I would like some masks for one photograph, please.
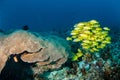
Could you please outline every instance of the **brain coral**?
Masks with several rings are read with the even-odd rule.
[[[68,51],[68,46],[67,42],[63,39],[60,38],[56,36],[50,35],[45,36],[44,34],[44,36],[39,34],[40,35],[33,33],[27,31],[19,30],[17,31],[16,31],[12,33],[6,35],[5,33],[5,35],[3,34],[0,38],[0,48],[1,46],[0,51],[0,71],[2,70],[4,66],[6,61],[9,57],[11,54],[15,54],[17,55],[25,51],[31,52],[32,53],[25,54],[20,57],[22,61],[29,63],[32,63],[37,62],[37,65],[41,67],[42,66],[46,66],[46,68],[51,69],[59,68],[62,64],[66,62],[68,55],[69,49]],[[41,51],[37,51],[39,50],[41,49]],[[35,68],[34,70],[36,70]]]

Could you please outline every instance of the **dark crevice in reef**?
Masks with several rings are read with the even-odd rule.
[[[38,51],[34,52],[32,52],[24,51],[18,54],[12,54],[9,56],[3,69],[1,72],[0,76],[0,80],[34,80],[35,77],[38,77],[34,75],[33,70],[32,72],[32,67],[34,67],[35,66],[37,62],[35,62],[31,63],[33,62],[29,63],[25,62],[21,60],[21,56],[23,55],[35,53],[39,52],[43,49],[41,47]],[[40,80],[43,80],[41,77]]]
[[[17,55],[18,59],[18,62],[15,62],[14,60],[14,56],[15,56],[13,53],[12,56],[11,54],[6,62],[6,64],[1,72],[0,76],[0,80],[34,80],[32,68],[31,70],[31,67],[33,65],[35,64],[33,63],[29,64],[31,63],[26,63],[21,60],[20,60],[19,56],[21,55]]]

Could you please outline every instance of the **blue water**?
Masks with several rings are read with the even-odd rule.
[[[0,0],[0,28],[4,30],[19,29],[23,27],[21,26],[28,25],[31,31],[44,31],[57,30],[62,29],[69,28],[73,27],[74,24],[83,21],[88,21],[92,19],[96,19],[97,20],[104,26],[112,27],[115,28],[120,27],[120,0]]]
[[[65,34],[70,32],[65,29],[67,29],[71,30],[71,29],[76,23],[85,21],[89,21],[93,19],[97,20],[103,26],[101,27],[107,26],[111,29],[111,33],[113,30],[113,34],[110,35],[112,39],[113,44],[103,50],[100,55],[101,61],[98,61],[100,64],[96,61],[100,59],[93,59],[93,61],[92,61],[92,57],[88,57],[91,62],[89,62],[83,63],[88,65],[85,66],[96,67],[89,65],[93,62],[97,62],[94,64],[97,66],[95,74],[97,73],[96,72],[103,73],[102,77],[106,78],[106,80],[112,79],[117,78],[116,80],[118,79],[120,67],[119,67],[115,64],[119,63],[118,66],[120,63],[120,58],[119,60],[120,53],[120,49],[119,47],[120,41],[119,37],[120,33],[118,32],[114,32],[113,28],[114,29],[118,29],[118,31],[120,31],[120,0],[0,0],[0,33],[2,30],[7,31],[9,31],[7,32],[18,29],[22,29],[23,26],[28,25],[31,32],[32,31],[38,32],[45,31],[53,31],[63,32],[58,35],[64,37],[69,36]],[[33,77],[40,78],[41,76],[38,77],[39,74],[35,72],[34,74],[34,70],[39,72],[38,68],[34,69],[33,71],[33,67],[31,67],[32,63],[28,64],[26,62],[22,62],[20,58],[23,54],[23,53],[14,54],[9,53],[12,55],[7,55],[5,54],[8,58],[5,65],[0,74],[0,80],[11,80],[11,78],[13,78],[12,80],[23,80],[24,77],[33,79]],[[73,71],[78,69],[76,68],[81,66],[76,66],[81,60],[73,65],[74,62],[72,62],[68,58],[68,60],[64,66],[66,67],[66,65],[69,66],[70,70],[72,70],[72,72],[65,71],[68,77],[70,73],[74,74],[74,72],[77,73],[77,78],[79,73],[77,71]],[[71,43],[70,43],[69,47],[73,48],[69,51],[72,52],[76,52],[76,50],[80,47],[79,44]],[[57,43],[52,43],[56,40],[57,42],[57,39],[53,37],[53,42],[52,41],[52,36],[50,40],[51,45],[59,46],[58,45]],[[107,59],[111,60],[107,67],[103,66],[102,62],[101,62],[103,57],[103,62],[107,64]],[[4,41],[2,41],[1,43],[3,48],[8,49],[3,45],[5,44],[6,45]],[[61,60],[59,58],[56,63],[55,61],[54,61],[49,64],[57,63]],[[81,76],[81,72],[86,73],[83,68],[83,72],[80,68],[79,70]],[[4,36],[2,39],[1,33],[0,34],[0,39],[4,40]],[[62,46],[62,41],[58,39],[59,41]],[[65,44],[62,49],[61,47],[59,48],[64,50],[63,48],[67,45]],[[109,68],[110,74],[107,70],[108,66]],[[101,70],[106,69],[107,72],[103,71]],[[20,62],[15,61],[15,60],[19,60],[20,59]],[[48,60],[51,59],[48,55]],[[91,72],[90,69],[86,69],[90,71],[87,72]],[[7,37],[5,37],[5,40],[7,40]],[[17,37],[15,40],[11,40],[13,41],[17,40]],[[4,59],[4,55],[1,61]],[[86,55],[86,60],[88,61],[87,57]],[[105,72],[107,75],[107,77],[103,77],[106,76]],[[36,67],[36,64],[33,66]],[[35,34],[36,36],[39,34]],[[38,65],[38,67],[42,67],[40,66]],[[13,48],[11,49],[14,49],[14,45]],[[97,55],[96,57],[93,58],[97,58]],[[61,69],[64,68],[63,66]],[[47,62],[46,59],[45,62]],[[113,74],[112,75],[112,76],[109,75]],[[5,53],[0,53],[3,54]],[[97,67],[99,66],[100,68]],[[35,74],[36,76],[34,77]]]

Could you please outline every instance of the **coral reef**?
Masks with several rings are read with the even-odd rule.
[[[90,63],[87,63],[83,62],[82,66],[84,66],[80,68],[80,64],[77,68],[77,71],[76,68],[73,67],[73,68],[64,67],[64,68],[57,71],[56,71],[49,72],[45,73],[50,75],[45,75],[44,77],[49,80],[119,80],[120,76],[120,66],[111,65],[111,64],[115,63],[109,60],[105,61],[101,58],[99,58],[99,59]],[[89,64],[89,68],[86,68],[86,66],[88,66]]]
[[[111,30],[113,31],[110,34],[111,38],[112,36],[111,44],[107,45],[106,47],[95,54],[86,54],[83,56],[81,61],[73,61],[69,63],[65,64],[70,66],[63,67],[62,69],[61,69],[57,71],[47,72],[47,75],[49,72],[49,75],[44,76],[49,80],[58,80],[56,79],[61,80],[119,80],[120,78],[120,33],[119,31],[115,31]],[[74,68],[72,64],[76,64],[74,66]]]
[[[35,63],[36,66],[32,67],[31,68],[33,72],[33,73],[37,74],[41,73],[41,74],[45,71],[52,69],[56,69],[60,68],[62,64],[64,64],[67,60],[69,51],[68,48],[69,47],[66,41],[63,39],[56,36],[52,35],[43,36],[39,34],[39,35],[37,34],[22,30],[18,30],[10,34],[4,34],[1,36],[0,37],[0,46],[1,44],[0,53],[0,73],[5,66],[8,59],[9,61],[10,56],[13,56],[13,59],[15,63],[19,63],[21,61],[25,63],[30,64]]]
[[[74,40],[72,41],[66,41],[64,38],[69,35],[64,35],[65,31],[61,32],[63,37],[63,38],[54,35],[50,35],[53,33],[40,33],[30,32],[25,30],[21,30],[15,31],[11,33],[0,33],[0,46],[1,44],[0,53],[0,80],[119,80],[120,78],[120,34],[119,30],[117,31],[112,30],[108,36],[108,32],[110,29],[106,27],[102,28],[101,28],[99,23],[97,21],[93,20],[92,21],[80,23],[76,24],[74,28],[71,32],[71,37],[67,37],[67,40]],[[93,49],[102,45],[102,47],[101,48],[97,48],[97,51]],[[84,36],[79,34],[85,34]],[[91,37],[87,35],[89,35],[93,36]],[[80,45],[82,44],[87,44],[85,45]],[[98,41],[98,46],[97,43],[97,39]],[[93,52],[89,51],[93,50]],[[90,34],[89,32],[90,29]],[[98,35],[99,32],[99,37]],[[87,36],[85,37],[86,34]],[[88,37],[90,38],[85,38]],[[83,40],[78,40],[81,39]],[[93,40],[88,40],[91,39]]]

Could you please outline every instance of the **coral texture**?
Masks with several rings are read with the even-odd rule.
[[[37,35],[33,33],[28,32],[28,31],[27,31],[20,30],[16,31],[10,34],[4,35],[3,34],[0,38],[0,46],[1,44],[0,53],[0,73],[1,71],[5,65],[5,63],[9,57],[11,55],[15,55],[13,54],[17,55],[25,51],[26,51],[26,54],[22,54],[20,58],[23,62],[31,63],[35,63],[39,66],[38,69],[39,69],[39,67],[45,66],[48,69],[54,69],[59,68],[62,64],[66,62],[68,55],[67,42],[63,39],[60,38],[56,36],[50,35],[45,36]],[[44,68],[43,70],[36,70],[37,68],[36,68],[32,70],[41,71],[45,72],[44,71]],[[17,62],[20,62],[18,61],[17,61],[17,57],[16,57],[13,59]]]

